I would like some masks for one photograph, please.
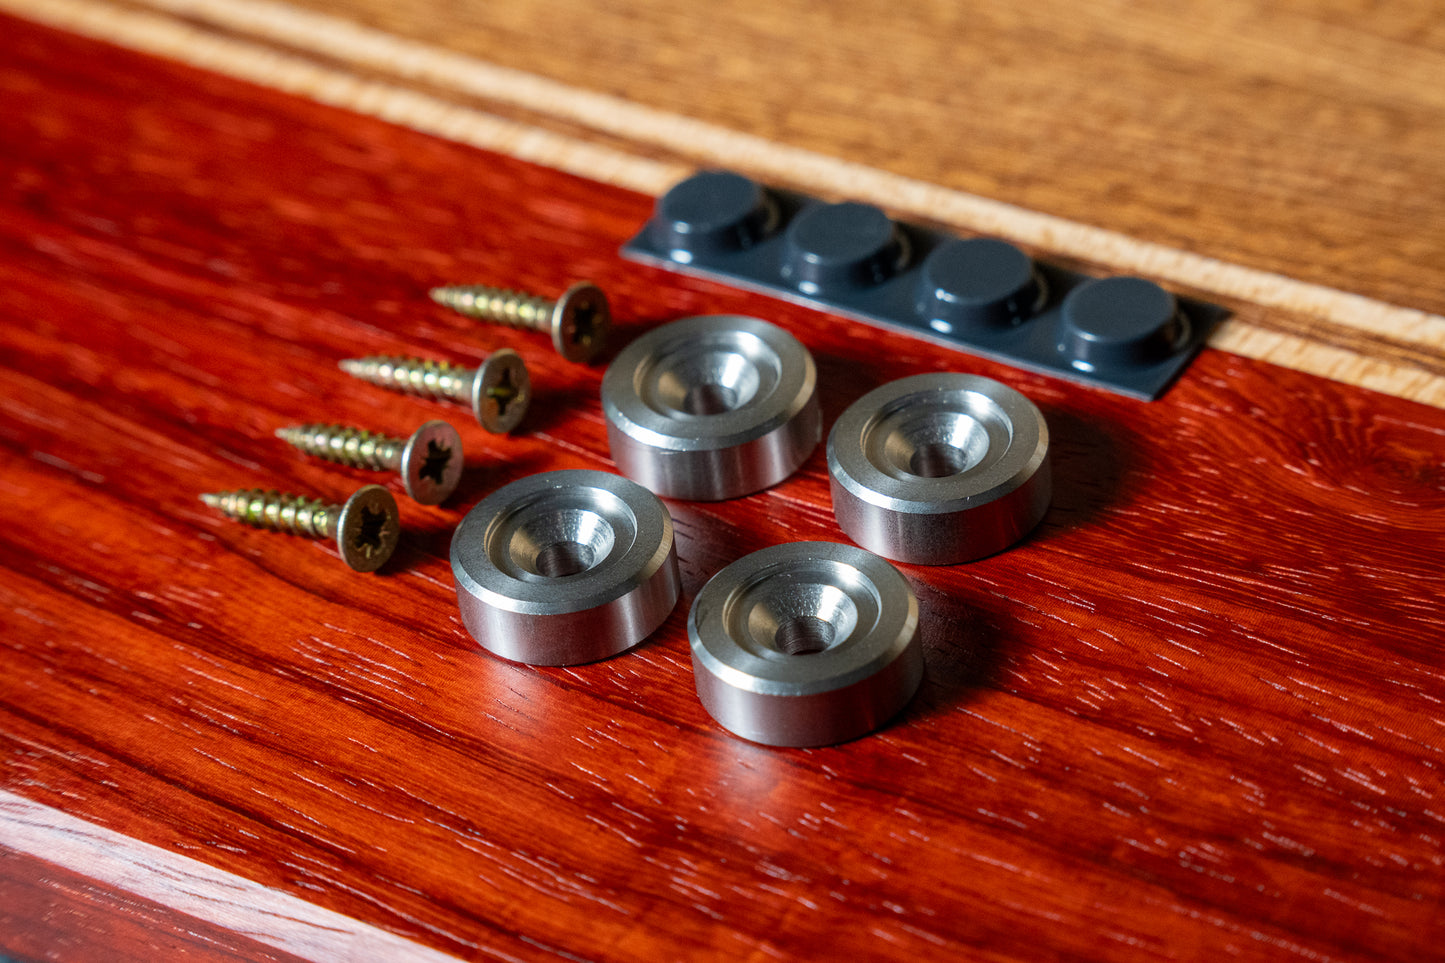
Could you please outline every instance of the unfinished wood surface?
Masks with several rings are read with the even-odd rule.
[[[10,19],[0,37],[0,142],[8,146],[0,196],[0,487],[8,508],[0,539],[0,790],[445,953],[476,959],[807,958],[845,951],[858,958],[1439,959],[1445,942],[1445,679],[1439,649],[1445,626],[1445,416],[1439,410],[1208,350],[1161,402],[1147,404],[1016,371],[764,298],[620,261],[615,251],[649,210],[650,198]],[[437,281],[476,280],[557,292],[576,275],[594,277],[613,297],[623,342],[658,322],[695,313],[761,314],[796,332],[818,359],[825,426],[869,387],[920,371],[965,370],[1003,379],[1039,402],[1051,424],[1057,493],[1044,525],[1017,549],[965,567],[904,568],[923,606],[928,677],[916,701],[880,734],[811,752],[766,750],[725,736],[695,700],[684,627],[687,606],[708,576],[745,552],[792,539],[836,539],[821,449],[783,486],[732,503],[674,504],[685,597],[661,629],[634,652],[586,667],[534,670],[482,654],[458,623],[447,557],[451,532],[466,510],[495,485],[547,468],[610,468],[597,396],[601,373],[560,361],[543,338],[475,325],[431,305],[424,292]],[[407,541],[380,576],[351,574],[327,545],[227,524],[195,499],[200,491],[255,484],[338,498],[373,476],[303,459],[271,436],[276,426],[320,417],[396,433],[443,415],[464,431],[471,469],[455,502],[435,509],[402,502]],[[537,406],[517,438],[488,436],[455,408],[390,395],[345,378],[336,359],[396,351],[472,362],[503,345],[518,348],[535,375]],[[0,950],[31,953],[19,930],[0,933]]]
[[[836,157],[479,59],[426,41],[410,40],[339,16],[265,0],[142,0],[139,9],[103,0],[0,0],[1,7],[59,26],[385,119],[433,134],[651,193],[659,193],[682,175],[681,162],[740,167],[767,182],[793,184],[822,194],[871,201],[900,216],[929,219],[964,232],[1002,235],[1046,257],[1073,261],[1095,272],[1143,274],[1181,291],[1224,303],[1235,313],[1210,339],[1215,347],[1445,407],[1445,318],[1050,214],[869,166],[867,160]]]
[[[1142,238],[1439,314],[1445,309],[1445,23],[1431,0],[1390,4],[1275,2],[1252,0],[1185,4],[1036,2],[926,3],[727,0],[700,5],[648,0],[603,4],[543,0],[465,5],[429,0],[400,5],[377,0],[298,0],[294,3],[509,66],[762,137]]]

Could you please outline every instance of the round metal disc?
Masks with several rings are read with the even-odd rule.
[[[688,627],[697,691],[708,712],[727,730],[748,740],[774,746],[817,746],[849,740],[876,729],[908,703],[921,681],[923,668],[917,599],[904,577],[888,562],[855,546],[837,543],[807,542],[773,546],[739,559],[714,576],[699,593],[690,612]]]
[[[628,345],[610,365],[603,379],[602,398],[612,457],[624,474],[664,497],[721,501],[773,486],[793,473],[811,453],[822,433],[816,393],[816,367],[808,350],[787,331],[756,318],[722,315],[689,318],[657,328]]]
[[[626,650],[654,631],[676,605],[680,585],[671,516],[656,495],[620,476],[592,470],[562,470],[530,476],[496,490],[467,514],[452,539],[451,557],[462,620],[475,639],[490,652],[509,660],[540,665],[569,665],[599,660]]]
[[[846,534],[859,544],[890,559],[921,564],[952,564],[995,554],[1023,537],[1043,518],[1051,497],[1047,426],[1039,409],[1020,393],[996,381],[973,375],[945,373],[913,376],[890,383],[864,395],[840,416],[829,435],[827,450],[835,517]]]

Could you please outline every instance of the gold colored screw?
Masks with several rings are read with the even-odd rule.
[[[201,500],[227,517],[249,525],[317,539],[334,537],[343,561],[358,572],[373,572],[393,554],[399,535],[398,508],[392,495],[380,485],[367,485],[355,492],[343,505],[329,504],[302,496],[258,489],[226,491],[202,494]]]
[[[454,491],[460,479],[464,463],[461,438],[456,430],[445,421],[433,420],[425,423],[406,440],[351,427],[332,424],[307,424],[277,429],[276,435],[307,454],[349,466],[376,471],[393,470],[401,475],[408,495],[419,504],[438,505]]]
[[[520,355],[510,349],[501,349],[486,358],[476,370],[448,363],[408,357],[376,356],[340,361],[339,366],[351,375],[373,384],[406,393],[455,401],[470,406],[478,422],[490,432],[503,433],[515,428],[527,410],[531,395],[530,377]]]
[[[555,302],[523,292],[478,285],[445,286],[432,289],[429,294],[434,301],[469,317],[550,334],[555,348],[567,361],[590,363],[603,350],[610,327],[610,308],[605,294],[592,282],[581,282],[571,286]]]

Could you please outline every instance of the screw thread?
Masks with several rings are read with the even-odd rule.
[[[306,424],[276,430],[276,435],[305,453],[344,465],[376,471],[399,470],[405,440],[352,427],[333,424]]]
[[[206,493],[200,496],[202,501],[229,518],[258,528],[269,529],[312,538],[329,538],[335,535],[335,522],[343,506],[329,504],[302,496],[258,489]]]
[[[549,330],[555,301],[513,290],[479,285],[458,285],[431,289],[430,295],[434,301],[463,315],[512,327],[541,331]]]
[[[401,392],[435,398],[443,398],[469,404],[471,387],[476,370],[448,363],[409,357],[372,356],[367,358],[343,360],[338,365],[346,372],[369,383]]]

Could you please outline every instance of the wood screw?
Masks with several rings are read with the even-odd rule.
[[[502,349],[489,355],[477,369],[412,357],[375,356],[339,361],[341,369],[364,381],[399,392],[453,401],[470,406],[479,424],[493,433],[509,432],[520,422],[530,402],[531,388],[528,372],[520,356],[510,349]]]
[[[375,471],[396,470],[402,478],[407,494],[419,504],[439,505],[456,489],[464,465],[461,438],[452,425],[434,419],[425,423],[406,439],[335,424],[306,424],[277,429],[276,435],[307,454],[352,467]]]
[[[258,489],[226,491],[202,494],[201,500],[227,517],[252,526],[316,539],[335,538],[343,561],[358,572],[374,572],[392,555],[399,537],[399,514],[395,500],[385,488],[377,485],[367,485],[358,490],[342,505],[329,504],[302,496]]]
[[[555,301],[518,291],[478,285],[445,286],[432,289],[429,294],[433,300],[466,316],[481,320],[550,334],[555,348],[567,361],[590,363],[604,347],[610,327],[610,308],[605,294],[592,282],[580,282],[571,286]]]

